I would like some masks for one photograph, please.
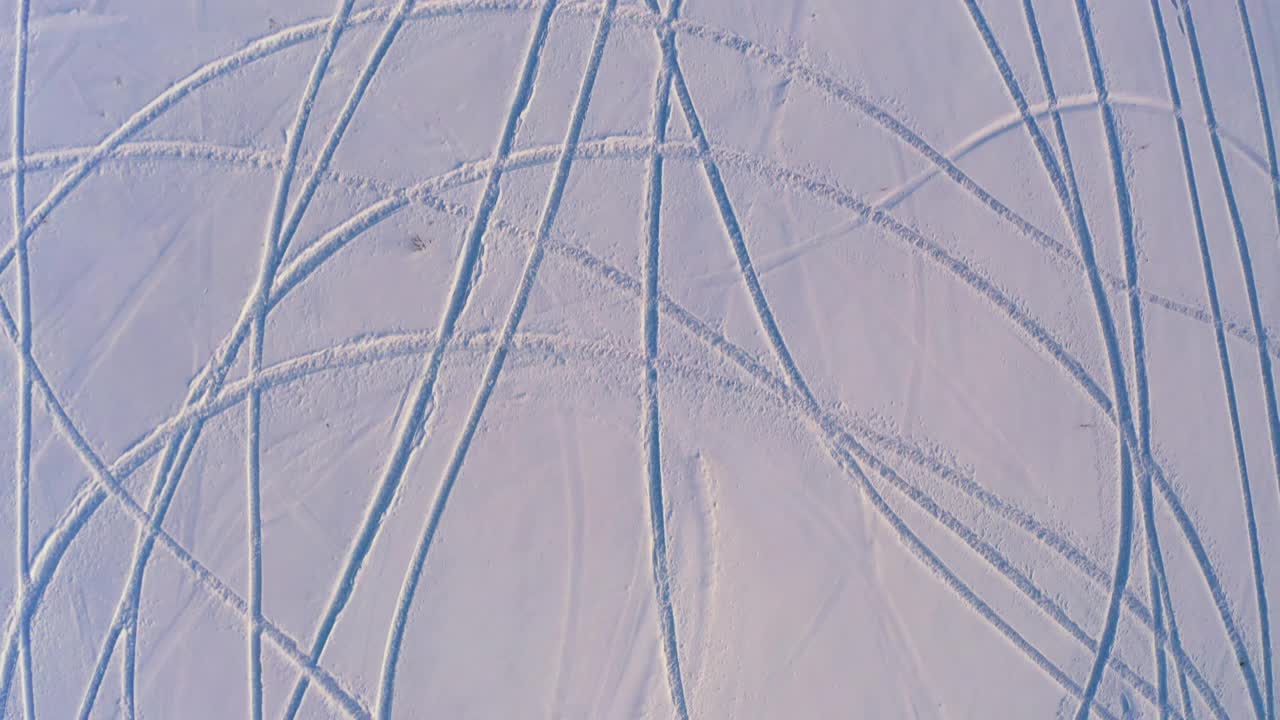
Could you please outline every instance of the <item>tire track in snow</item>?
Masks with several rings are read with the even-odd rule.
[[[672,20],[678,17],[679,0],[670,0],[669,13],[660,27],[656,29],[661,58],[662,80],[669,86],[660,90],[665,100],[673,83],[685,118],[702,160],[703,173],[709,185],[759,322],[769,339],[773,352],[785,370],[793,387],[812,402],[813,397],[782,336],[755,271],[738,221],[718,166],[710,152],[710,146],[679,64],[676,47],[670,29]],[[651,513],[654,517],[654,545],[655,582],[658,588],[669,683],[678,716],[687,720],[688,715],[679,668],[675,630],[665,555],[665,531],[661,522],[660,479],[656,494],[651,480]],[[653,457],[657,451],[657,423],[656,390],[652,389],[655,379],[649,378],[652,406],[650,468],[660,464],[660,458]],[[661,16],[656,0],[647,0],[648,9],[655,16]],[[651,241],[651,263],[657,260],[657,237]],[[647,281],[652,284],[656,293],[656,265],[650,268],[653,277]],[[652,329],[654,346],[656,346],[656,322]]]
[[[321,35],[327,26],[326,21],[312,21],[282,31],[253,43],[242,50],[212,61],[173,85],[105,138],[91,154],[67,173],[40,205],[27,224],[31,230],[47,219],[47,215],[118,145],[145,127],[196,89],[260,59]],[[808,66],[785,57],[734,34],[702,24],[682,19],[672,25],[674,30],[733,50],[800,79],[848,103],[860,99],[862,112],[874,114],[884,111],[846,86]],[[455,2],[423,2],[411,15],[410,19],[423,19],[479,12],[511,12],[531,10],[537,6],[530,0],[459,0]],[[616,19],[643,27],[656,27],[657,21],[646,11],[620,7]],[[886,114],[878,120],[892,132],[906,132],[904,140],[936,153],[894,117]],[[386,7],[377,7],[352,15],[349,25],[356,26],[387,19],[391,11]],[[599,9],[593,2],[580,1],[561,4],[561,11],[590,16],[598,14]],[[12,260],[12,246],[0,256],[0,271]],[[939,166],[952,168],[951,176],[961,171],[944,161]]]
[[[677,632],[671,595],[671,585],[666,537],[661,450],[661,420],[656,360],[659,347],[659,316],[661,212],[664,155],[656,149],[666,141],[670,110],[670,96],[673,77],[673,63],[668,62],[665,46],[671,42],[670,20],[678,16],[681,0],[669,0],[658,45],[659,69],[655,84],[654,107],[651,129],[654,145],[646,185],[646,246],[643,256],[644,302],[641,328],[646,360],[644,384],[642,432],[647,474],[654,588],[659,618],[667,682],[677,719],[688,720],[689,715],[678,651]],[[650,2],[651,10],[658,12],[656,2]]]
[[[414,4],[414,0],[401,0],[388,22],[366,61],[326,140],[316,161],[312,164],[310,173],[276,242],[277,249],[272,265],[278,265],[299,226],[308,207],[362,100],[394,41],[403,27]]]
[[[137,579],[132,588],[131,597],[123,623],[124,643],[124,661],[121,669],[124,676],[124,703],[127,716],[132,717],[136,712],[136,699],[133,694],[136,677],[138,653],[138,612],[141,608],[142,586],[142,576],[145,572],[147,562],[155,545],[150,538],[145,538],[145,545],[138,550],[136,557]],[[153,505],[147,505],[147,511],[152,513],[152,524],[159,529],[164,522],[164,515],[178,490],[178,484],[174,481],[167,486]],[[175,460],[177,467],[174,471],[176,477],[181,477],[193,450],[195,443],[186,447],[186,452],[180,452]],[[105,664],[101,670],[106,671]]]
[[[329,27],[326,21],[319,20],[297,25],[251,43],[240,50],[210,62],[175,83],[113,130],[87,156],[83,158],[58,181],[44,199],[27,217],[25,228],[28,236],[47,220],[49,215],[115,148],[146,127],[194,91],[251,63],[321,35]],[[418,18],[450,16],[480,11],[509,11],[531,7],[530,0],[433,0],[422,4],[418,11]],[[361,25],[388,19],[394,21],[396,12],[387,6],[363,11],[351,17],[349,25]],[[0,257],[0,271],[13,259],[11,246]],[[413,7],[413,0],[405,0],[409,6]]]
[[[768,310],[767,304],[761,311],[758,303],[758,313],[763,324],[768,328],[772,326],[773,331],[770,335],[777,339],[774,349],[782,358],[783,364],[791,376],[792,381],[802,394],[812,401],[813,397],[809,392],[804,381],[796,371],[794,363],[787,363],[790,357],[777,330],[776,324],[771,323],[772,315]],[[695,137],[701,140],[701,149],[705,160],[709,154],[709,149],[695,114],[691,110],[692,106],[687,93],[687,87],[683,86],[680,70],[673,60],[667,60],[675,69],[675,77],[676,85],[686,112],[686,118],[689,122]],[[709,169],[708,176],[712,179],[713,187],[717,187],[717,201],[728,200],[723,191],[723,184],[715,182],[718,177],[718,170],[712,165],[706,165]],[[732,228],[736,226],[736,220],[732,220],[732,214],[723,212],[724,205],[721,201],[722,217],[728,226],[730,224],[730,235],[737,234],[736,241],[741,237],[741,233],[734,233]],[[750,273],[749,258],[744,265],[744,274],[750,284],[750,278],[754,278],[754,273]],[[759,285],[755,283],[753,295],[759,299],[764,294],[759,292]],[[738,244],[734,249],[739,252],[740,262],[742,257],[741,251],[746,249]],[[668,46],[668,55],[672,55],[671,50]],[[857,473],[862,474],[860,468]],[[908,542],[910,547],[910,538]]]
[[[260,532],[254,532],[254,519],[259,518],[255,454],[250,463],[250,484],[248,504],[250,519],[250,585],[249,652],[251,713],[254,718],[261,718],[261,690],[260,629],[261,617]],[[151,553],[152,541],[140,535],[131,572],[131,578],[112,627],[113,635],[125,631],[125,668],[136,668],[136,628],[129,630],[130,625],[136,626],[143,574]],[[173,449],[166,455],[156,479],[152,495],[156,526],[162,523],[201,428],[198,424],[191,429],[189,436],[175,438]],[[330,34],[317,60],[317,65],[304,96],[299,120],[284,159],[282,176],[291,175],[306,118],[341,30],[341,22],[350,5],[349,1],[345,9],[341,7],[330,25]],[[98,666],[82,706],[81,716],[87,718],[115,644],[114,637],[108,637],[100,654]],[[248,445],[256,450],[257,434],[255,424],[251,419]],[[250,416],[257,418],[255,398],[250,398]],[[170,474],[169,469],[177,452],[177,469]],[[287,197],[287,180],[277,192]],[[132,687],[132,678],[126,678],[126,687]],[[260,343],[254,356],[260,358]]]
[[[45,550],[37,554],[33,567],[32,580],[29,591],[11,608],[5,634],[6,640],[0,665],[0,707],[7,707],[12,678],[19,654],[21,653],[17,628],[23,623],[29,624],[42,598],[53,571],[60,562],[71,541],[75,536],[75,532],[55,533]],[[87,497],[87,501],[73,505],[71,513],[65,517],[67,526],[81,528],[105,498],[105,493],[100,491]],[[6,318],[10,316],[6,307],[0,306]]]
[[[101,658],[106,657],[108,652],[113,653],[115,648],[119,645],[122,632],[126,626],[114,621],[108,628],[104,641],[104,649],[100,654],[100,658],[92,674],[84,696],[83,695],[77,717],[83,720],[88,718],[97,695],[106,674],[106,667],[102,662]],[[126,587],[126,592],[132,589],[132,581]],[[127,677],[122,671],[122,679],[127,683]]]
[[[686,121],[701,156],[703,172],[711,191],[759,322],[769,339],[773,352],[785,370],[793,387],[812,402],[813,397],[789,350],[773,315],[751,260],[745,240],[718,166],[710,152],[710,146],[679,64],[676,47],[670,29],[672,20],[678,16],[678,0],[671,0],[670,12],[656,32],[661,56],[662,74],[666,83],[673,83]],[[678,716],[688,718],[680,675],[665,556],[665,533],[661,523],[654,521],[655,550],[655,581],[658,586],[669,681]],[[655,453],[657,428],[656,394],[651,389],[653,411],[651,453]],[[655,493],[651,484],[651,512],[660,519],[661,503],[660,494],[654,502]],[[647,0],[648,9],[655,16],[661,16],[656,0]],[[656,292],[656,266],[649,269],[655,274],[651,281]],[[656,262],[657,247],[655,238],[651,260]],[[657,579],[659,562],[662,562],[661,579]],[[651,456],[649,465],[653,466],[660,461]],[[662,558],[658,549],[659,539],[662,543]],[[652,342],[656,344],[656,324]],[[669,92],[667,88],[661,91],[665,97]]]
[[[230,348],[225,357],[224,363],[229,365],[235,357],[235,350],[244,339],[244,334],[247,330],[247,324],[242,324],[237,332],[240,333],[233,336]],[[93,505],[89,511],[90,515],[105,497],[101,491],[90,486],[86,486],[78,497],[77,502],[83,499],[86,493],[92,495]],[[191,445],[184,445],[180,452],[184,457],[189,454]],[[162,467],[167,467],[173,458],[167,457]],[[201,426],[201,421],[191,427],[198,431]],[[5,680],[6,685],[9,678],[6,673]]]
[[[900,543],[933,575],[976,613],[998,630],[1025,657],[1048,675],[1071,694],[1079,696],[1083,692],[1077,684],[988,605],[935,554],[906,524],[885,501],[845,447],[824,438],[824,444],[841,469],[851,476],[866,498],[899,538]],[[779,379],[779,390],[791,397],[804,408],[817,433],[823,433],[822,423],[815,416],[815,405]],[[1117,717],[1104,708],[1098,708],[1105,718]]]
[[[393,703],[396,668],[403,637],[409,618],[409,614],[430,548],[474,436],[502,371],[511,340],[522,319],[545,252],[545,246],[557,216],[610,31],[617,0],[603,0],[595,35],[556,166],[554,177],[543,206],[537,231],[510,309],[503,326],[501,339],[491,355],[484,375],[438,488],[409,568],[406,572],[387,641],[380,681],[378,715],[385,720],[389,720]],[[554,6],[553,0],[547,4],[547,19]]]
[[[868,217],[870,221],[925,253],[926,257],[957,276],[995,306],[1066,372],[1099,407],[1109,420],[1120,425],[1108,397],[1073,356],[1031,318],[981,275],[907,226],[903,225],[884,212],[870,207],[837,188],[802,177],[779,168],[757,168],[765,178],[772,173],[789,179],[794,186],[804,187],[807,191],[832,203]],[[1202,576],[1214,597],[1225,626],[1234,631],[1234,625],[1223,591],[1193,524],[1182,507],[1175,491],[1164,478],[1160,466],[1154,465],[1155,478],[1162,497],[1173,513],[1183,535],[1191,547]],[[1130,427],[1125,439],[1129,446],[1137,446]],[[731,156],[722,154],[722,160]]]
[[[858,453],[889,481],[893,487],[956,535],[1080,642],[1091,647],[1093,643],[1065,614],[1061,607],[1055,604],[1036,588],[1025,575],[1018,571],[992,546],[982,541],[947,511],[943,510],[928,496],[904,481],[890,468],[859,445],[857,441],[845,434],[832,441],[834,447],[849,452],[840,442],[853,445]],[[701,326],[689,324],[685,327],[692,330],[696,336],[719,351],[789,403],[791,409],[803,418],[814,412],[815,404],[809,402],[789,385],[749,357],[747,353],[723,338],[707,337],[715,332]],[[1011,639],[1018,648],[1025,650],[1016,632],[1010,635],[1005,629],[1012,631],[995,612],[975,595],[968,595],[952,586],[966,602]],[[1124,677],[1149,699],[1154,695],[1149,686],[1116,657],[1113,661]],[[1029,658],[1056,679],[1056,666],[1043,664],[1037,651],[1027,653]],[[942,573],[944,579],[949,575],[926,559],[933,553],[930,549],[926,556],[919,556],[931,569]],[[1077,695],[1081,694],[1080,688],[1071,681],[1062,686]],[[908,549],[915,547],[909,536],[903,536],[909,544]],[[887,519],[893,524],[895,516]]]
[[[355,105],[367,85],[373,71],[390,44],[390,29],[398,28],[403,19],[402,14],[392,18],[392,22],[375,52],[366,68],[366,71],[361,82],[357,87],[342,114],[337,131],[331,136],[324,155],[328,158],[338,144],[334,137],[340,137],[340,132],[344,129],[352,114],[355,109]],[[225,374],[239,347],[239,343],[243,343],[243,332],[233,342],[224,356],[224,361],[217,366],[212,377],[212,386],[216,387],[222,382]],[[178,451],[188,454],[200,430],[198,423],[193,430],[192,436],[188,438],[187,445]],[[407,10],[409,3],[403,3],[402,9]],[[307,197],[311,194],[305,192],[302,197]],[[324,169],[321,165],[317,165],[317,169]],[[306,679],[304,675],[301,682],[305,682]],[[296,227],[296,223],[291,223],[292,227]],[[293,217],[301,217],[297,213]],[[316,178],[316,172],[311,177]],[[205,375],[206,380],[210,375]],[[279,254],[284,256],[283,251]],[[310,191],[314,193],[314,188]]]
[[[1109,104],[1101,104],[1100,108],[1106,133],[1117,206],[1120,216],[1121,238],[1124,243],[1125,275],[1129,285],[1129,321],[1133,344],[1135,387],[1137,385],[1139,441],[1143,456],[1143,500],[1148,531],[1148,556],[1155,574],[1167,585],[1164,562],[1158,541],[1151,497],[1151,469],[1154,463],[1151,448],[1151,407],[1149,403],[1143,331],[1142,310],[1135,288],[1139,287],[1137,257],[1135,246],[1132,204],[1114,112]],[[1266,595],[1261,583],[1261,564],[1256,525],[1253,520],[1252,492],[1242,466],[1242,482],[1245,510],[1249,520],[1249,542],[1258,579],[1258,602],[1263,616],[1262,636],[1269,639]],[[1084,0],[1075,0],[1097,94],[1104,99],[1108,94],[1103,67]],[[1221,328],[1221,315],[1215,317],[1215,328]],[[1265,346],[1266,334],[1260,333],[1260,338]],[[1252,668],[1245,666],[1245,679]],[[1172,602],[1170,597],[1169,608],[1172,617]],[[1101,677],[1101,663],[1097,671]],[[1086,708],[1082,705],[1082,717]]]
[[[134,694],[137,653],[138,618],[142,585],[142,574],[148,561],[154,545],[150,540],[139,535],[140,543],[135,543],[135,563],[141,563],[138,580],[132,587],[123,615],[124,653],[122,668],[126,711],[129,717],[136,712]],[[176,482],[170,482],[158,495],[153,493],[152,501],[148,504],[147,511],[153,515],[161,515],[155,521],[157,527],[161,526],[173,494],[177,491]],[[176,475],[180,476],[194,447],[194,440],[191,445],[185,446],[185,452],[179,452],[176,459],[177,465]],[[101,672],[105,672],[107,666],[103,665]],[[110,659],[107,653],[106,660]]]
[[[307,180],[281,235],[271,245],[263,276],[266,280],[261,284],[245,310],[251,316],[253,328],[259,339],[264,329],[266,309],[265,303],[275,271],[319,183],[322,171],[326,170],[344,135],[366,91],[402,26],[413,4],[411,0],[402,0],[390,16],[382,34],[372,50],[335,123]],[[294,696],[299,704],[308,679],[305,674],[299,679]],[[249,445],[255,467],[257,460],[256,432],[251,435]],[[218,384],[224,376],[229,363],[224,363],[217,372]],[[297,712],[292,700],[286,713],[290,718]],[[260,340],[253,349],[254,355],[260,358],[261,346]],[[251,407],[252,425],[257,425],[255,408]],[[259,556],[260,567],[260,544],[253,549]],[[252,483],[255,479],[256,471],[250,473]],[[255,582],[260,592],[260,576]],[[260,601],[256,614],[261,615]],[[232,350],[227,357],[235,357]],[[251,503],[251,515],[254,509]]]
[[[860,429],[870,441],[893,452],[903,459],[944,479],[1071,564],[1089,580],[1100,588],[1110,588],[1111,576],[1068,541],[1040,523],[1027,513],[1009,505],[970,479],[930,458],[921,451],[902,442]],[[1175,628],[1166,633],[1157,616],[1158,608],[1148,609],[1132,590],[1126,590],[1124,599],[1125,607],[1138,621],[1151,630],[1153,639],[1162,649],[1168,645],[1180,672],[1189,672],[1198,691],[1220,719],[1227,716],[1212,687],[1182,648]],[[1118,664],[1118,659],[1112,659],[1121,675],[1161,710],[1166,710],[1167,701],[1159,691],[1147,691],[1142,688],[1140,675]],[[1096,650],[1096,642],[1081,630],[1063,626],[1074,638],[1092,652]],[[1059,614],[1065,615],[1065,611],[1044,605],[1042,609],[1052,618]]]
[[[16,595],[20,603],[29,592],[31,583],[30,560],[30,521],[29,514],[31,470],[32,424],[32,326],[28,235],[25,231],[25,188],[24,179],[25,143],[26,86],[29,34],[29,0],[17,0],[16,5],[14,68],[12,98],[11,150],[15,168],[12,178],[12,217],[17,274],[16,284],[18,311],[16,334],[18,354],[18,431],[16,435],[15,473],[16,571]],[[34,682],[29,620],[24,620],[18,627],[21,668],[23,718],[30,720],[35,717]],[[0,694],[0,713],[6,708],[8,699],[6,694]]]
[[[949,148],[943,155],[955,163],[994,137],[1024,124],[1022,116],[1015,111],[990,123]],[[1072,270],[1084,273],[1084,264],[1076,251],[1022,218],[1032,233],[1031,239],[1051,253],[1050,260],[1064,263]],[[893,209],[912,193],[933,178],[943,174],[939,167],[931,167],[921,171],[909,180],[879,196],[873,204],[887,210]],[[1029,105],[1030,115],[1036,119],[1053,116],[1064,110],[1080,111],[1097,108],[1101,104],[1093,94]],[[1213,321],[1207,309],[1185,304],[1140,287],[1136,290],[1144,301],[1207,324]],[[1106,103],[1117,108],[1131,108],[1175,114],[1180,112],[1149,99],[1136,96],[1117,96],[1113,94],[1108,96]],[[813,248],[827,244],[824,240],[797,243],[787,250],[776,253],[763,264],[762,274],[775,269]],[[1268,173],[1261,161],[1237,140],[1218,126],[1209,130],[1223,136],[1230,147],[1262,173]],[[1252,330],[1236,320],[1223,320],[1229,333],[1252,344],[1257,343]],[[1129,290],[1124,279],[1103,268],[1098,268],[1111,291],[1128,294]],[[862,224],[855,220],[823,233],[828,235],[853,229]],[[1274,340],[1268,340],[1268,348],[1272,355],[1280,358],[1280,349]],[[1280,178],[1272,178],[1272,183],[1280,189]]]
[[[1272,663],[1269,611],[1258,542],[1258,534],[1249,487],[1245,485],[1246,522],[1251,548],[1253,576],[1258,605],[1261,656],[1265,675],[1261,692],[1255,678],[1247,687],[1258,719],[1270,717],[1270,701],[1263,698],[1273,698]],[[1255,330],[1260,338],[1266,338],[1246,235],[1220,141],[1216,135],[1209,135],[1222,190],[1236,243],[1237,256]],[[1207,124],[1218,125],[1189,2],[1182,2],[1180,8],[1186,39],[1195,72],[1195,78]],[[1277,430],[1276,397],[1269,355],[1264,352],[1258,354],[1260,375],[1271,433],[1273,468],[1280,477],[1280,434]],[[1252,662],[1241,643],[1235,647],[1237,658],[1246,670],[1252,671]]]

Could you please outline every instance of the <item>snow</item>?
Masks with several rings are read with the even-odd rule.
[[[1273,581],[1280,573],[1280,421],[1274,378],[1280,355],[1280,178],[1271,113],[1280,94],[1280,14],[1263,0],[1099,2],[764,0],[13,0],[0,8],[0,98],[0,177],[9,201],[0,216],[0,437],[0,536],[14,540],[0,556],[0,717],[563,718],[1258,718],[1277,715]]]

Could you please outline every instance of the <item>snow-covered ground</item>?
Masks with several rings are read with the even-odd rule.
[[[0,326],[0,539],[0,716],[7,718],[1276,718],[1280,621],[1280,171],[1280,4],[1254,0],[9,0],[0,9],[0,182]]]

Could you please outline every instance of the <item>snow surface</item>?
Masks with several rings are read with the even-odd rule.
[[[1271,111],[1280,97],[1280,6],[1269,0],[120,0],[12,0],[0,8],[0,77],[1,179],[12,199],[0,216],[0,437],[0,537],[14,539],[0,555],[0,716],[10,718],[1275,718],[1280,560],[1280,184]]]

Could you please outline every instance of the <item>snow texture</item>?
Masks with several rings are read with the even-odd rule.
[[[0,558],[0,718],[40,718],[1276,718],[1280,534],[1280,176],[1272,111],[1280,92],[1280,5],[1263,0],[7,0],[0,8],[0,99],[1,176],[12,202],[0,218],[0,438],[0,537],[14,540]]]

